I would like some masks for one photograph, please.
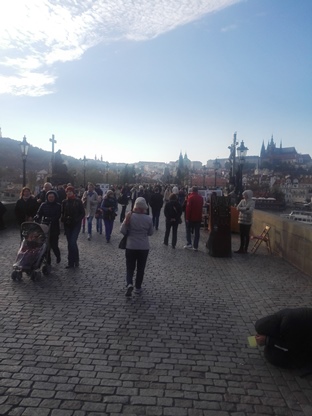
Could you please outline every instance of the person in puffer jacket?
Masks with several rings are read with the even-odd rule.
[[[255,328],[257,333],[255,337],[256,341],[259,346],[265,346],[264,351],[265,358],[272,364],[283,368],[292,367],[299,367],[308,366],[312,373],[312,308],[287,308],[279,311],[272,315],[267,316],[260,319],[255,323]]]
[[[253,193],[250,189],[243,192],[243,199],[239,203],[236,208],[239,212],[238,222],[240,229],[240,248],[236,251],[234,253],[242,254],[246,254],[248,252],[248,248],[250,239],[250,231],[252,224],[253,216],[253,212],[255,205],[254,201],[252,199]]]

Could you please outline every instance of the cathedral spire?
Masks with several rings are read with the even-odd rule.
[[[263,140],[261,149],[260,154],[260,156],[263,156],[265,153],[265,149],[264,140]]]

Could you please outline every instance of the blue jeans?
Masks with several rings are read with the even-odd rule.
[[[127,249],[125,254],[126,258],[127,278],[127,285],[133,285],[133,279],[135,268],[137,269],[135,287],[138,289],[140,289],[143,281],[144,273],[147,260],[148,256],[149,250],[137,250]]]
[[[87,218],[88,230],[88,234],[92,234],[92,226],[93,216],[88,216]]]
[[[102,222],[103,218],[101,216],[100,218],[96,218],[96,225],[97,233],[98,231],[101,235],[102,233]]]
[[[194,238],[193,247],[196,249],[198,249],[199,240],[200,236],[200,228],[201,222],[195,222],[187,221],[186,226],[186,234],[187,244],[191,245],[192,244],[192,240],[191,233],[193,229],[194,231]]]
[[[109,242],[113,228],[114,222],[114,220],[104,219],[105,233],[106,238],[107,242]]]
[[[78,265],[79,263],[79,252],[77,242],[78,237],[80,232],[81,226],[80,222],[71,227],[64,226],[65,234],[67,239],[68,247],[68,265],[71,266]]]

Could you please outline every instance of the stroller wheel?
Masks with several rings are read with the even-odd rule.
[[[22,272],[20,271],[14,270],[11,275],[12,280],[16,280],[20,281],[22,278]]]
[[[37,271],[32,271],[30,276],[31,280],[36,281],[34,280],[38,280],[41,276],[41,273]]]
[[[49,265],[44,265],[42,268],[42,273],[45,275],[49,275],[51,271],[51,266]]]

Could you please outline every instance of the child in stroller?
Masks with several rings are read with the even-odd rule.
[[[49,226],[45,224],[38,224],[34,222],[24,222],[21,226],[21,233],[23,238],[20,247],[18,251],[16,260],[13,266],[13,271],[11,276],[13,280],[21,280],[23,271],[30,276],[33,281],[40,276],[40,268],[43,263],[42,272],[44,274],[49,274],[50,269],[47,263],[47,254],[49,250],[48,244]]]

